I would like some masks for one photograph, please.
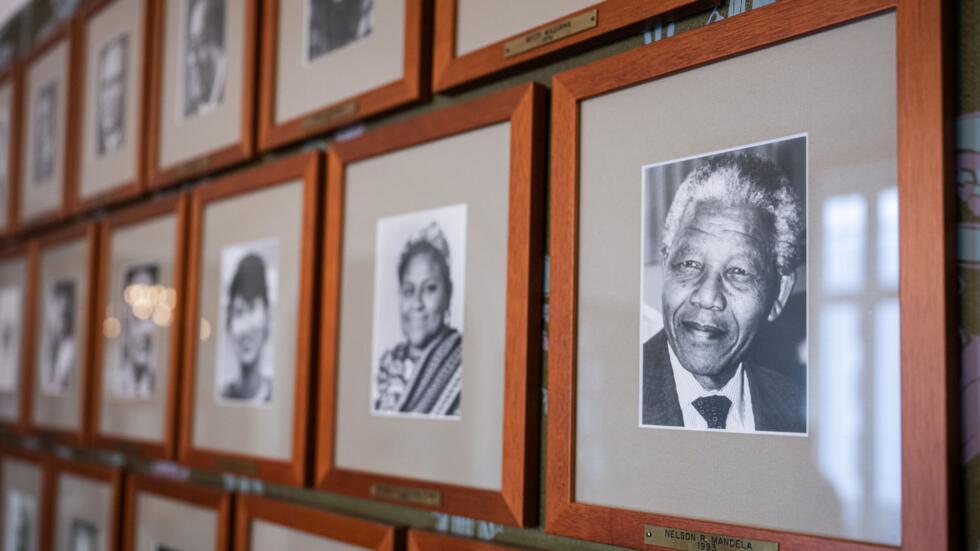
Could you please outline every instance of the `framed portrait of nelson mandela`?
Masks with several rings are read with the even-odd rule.
[[[954,322],[944,297],[953,273],[942,132],[941,10],[923,0],[824,2],[824,18],[805,13],[805,1],[787,0],[558,74],[553,83],[546,526],[550,533],[628,547],[686,548],[693,541],[724,548],[912,549],[956,546],[958,528],[947,520],[951,456],[946,438],[956,414],[945,399],[957,388],[945,334]],[[936,83],[930,92],[919,88],[923,80]],[[937,54],[923,61],[923,47]]]
[[[146,106],[145,73],[148,66],[149,26],[153,8],[147,0],[103,0],[85,5],[75,23],[81,66],[79,70],[81,77],[78,92],[71,97],[78,119],[73,140],[78,145],[72,150],[70,192],[74,210],[81,210],[131,197],[141,193],[145,128],[143,114]]]
[[[419,0],[263,0],[263,17],[261,69],[262,86],[259,107],[258,147],[265,150],[300,140],[423,99],[429,92],[423,78],[423,30],[425,23],[426,1]]]
[[[22,119],[20,126],[20,160],[23,176],[17,180],[16,218],[20,227],[42,225],[61,218],[68,206],[66,189],[70,171],[68,167],[68,121],[73,114],[69,108],[70,61],[75,42],[66,27],[53,34],[37,46],[25,59],[23,69],[23,92],[19,102]]]
[[[32,329],[27,351],[32,388],[29,421],[31,430],[67,443],[77,443],[86,438],[88,428],[85,422],[89,406],[90,365],[88,349],[93,331],[90,314],[93,309],[89,290],[96,268],[98,226],[90,223],[65,228],[38,238],[33,247],[32,260],[36,280],[30,300]]]
[[[442,111],[419,117],[338,145],[329,151],[319,392],[316,488],[368,499],[400,503],[514,525],[532,524],[537,510],[533,488],[537,456],[533,445],[539,401],[540,317],[542,265],[543,166],[541,154],[544,89],[530,84],[505,90]]]
[[[306,428],[308,421],[313,279],[321,158],[317,152],[296,155],[212,182],[195,190],[191,196],[188,264],[187,321],[184,331],[184,361],[187,368],[183,375],[180,429],[179,458],[192,466],[237,472],[285,484],[301,485],[308,469]],[[283,218],[282,212],[297,213]]]
[[[178,195],[156,200],[114,213],[103,224],[105,238],[100,243],[100,276],[96,310],[101,316],[97,323],[102,329],[94,344],[93,394],[94,398],[92,436],[97,445],[156,458],[171,458],[176,450],[177,384],[184,292],[182,281],[186,239],[187,201],[186,196]]]
[[[165,186],[247,160],[253,154],[253,145],[256,41],[259,0],[165,0],[151,5],[154,41],[151,58],[148,104],[148,138],[147,153],[148,185],[152,188]]]

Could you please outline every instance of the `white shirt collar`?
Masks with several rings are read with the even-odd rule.
[[[754,414],[752,408],[751,393],[742,362],[731,379],[720,390],[705,390],[690,371],[682,367],[668,341],[668,352],[685,428],[707,429],[707,422],[694,406],[692,402],[701,397],[716,395],[726,396],[732,403],[726,421],[726,430],[732,432],[755,432]]]

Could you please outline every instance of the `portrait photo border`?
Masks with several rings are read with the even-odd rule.
[[[243,494],[238,496],[235,509],[234,551],[249,551],[253,549],[251,543],[252,521],[261,520],[302,532],[309,535],[333,539],[346,544],[378,551],[395,551],[403,548],[405,532],[402,528],[320,509],[255,495]]]
[[[27,357],[30,382],[29,397],[28,432],[54,443],[72,445],[84,445],[88,443],[92,411],[91,389],[93,365],[91,351],[93,338],[100,334],[95,327],[95,311],[93,307],[92,283],[98,281],[100,228],[96,222],[86,222],[71,225],[42,235],[30,242],[30,273],[34,276],[33,292],[28,300],[31,324],[26,331],[29,335]],[[41,257],[46,249],[77,239],[84,240],[88,253],[87,264],[84,268],[89,285],[85,289],[87,310],[82,314],[84,325],[78,335],[79,352],[78,356],[79,384],[79,430],[67,431],[39,426],[33,417],[34,382],[37,366],[35,360],[38,317],[38,310],[42,304],[40,294],[44,291],[38,283],[43,279]]]
[[[41,549],[53,549],[57,540],[55,532],[57,525],[57,510],[59,497],[58,490],[58,478],[61,473],[66,473],[107,483],[111,486],[112,498],[110,517],[112,524],[109,528],[106,549],[110,551],[118,551],[120,547],[120,539],[123,503],[123,484],[124,474],[121,468],[113,467],[103,464],[63,459],[53,456],[48,459],[50,466],[50,478],[49,491],[51,496],[48,517],[48,536],[51,540],[48,547],[41,547]]]
[[[192,179],[241,163],[251,158],[255,152],[255,116],[256,86],[257,31],[259,0],[238,0],[245,3],[243,36],[242,71],[241,127],[238,141],[201,152],[196,156],[168,166],[160,166],[159,150],[163,128],[161,124],[164,80],[164,47],[166,36],[166,11],[168,3],[181,0],[159,0],[151,3],[153,25],[150,31],[153,43],[149,53],[149,67],[146,109],[146,149],[144,153],[147,189],[151,191]]]
[[[897,549],[959,548],[957,485],[959,450],[958,368],[955,326],[954,201],[946,183],[952,167],[951,108],[947,27],[950,3],[932,0],[830,0],[818,6],[804,0],[784,0],[758,10],[556,75],[553,80],[552,136],[550,350],[545,532],[627,547],[643,547],[644,524],[772,541],[790,549],[815,550],[831,548],[858,551],[881,551],[895,547],[587,504],[575,500],[576,461],[576,351],[578,280],[580,103],[584,100],[881,14],[897,13],[898,172],[901,243],[900,263],[902,391],[902,547]]]
[[[38,504],[38,537],[37,550],[49,549],[52,545],[52,529],[55,483],[54,470],[52,461],[53,457],[45,455],[39,452],[3,443],[0,447],[0,499],[5,499],[6,489],[2,484],[3,459],[11,458],[28,463],[34,463],[41,471],[41,486]],[[0,511],[5,510],[0,506]]]
[[[91,422],[90,432],[92,445],[157,459],[171,459],[175,456],[177,447],[178,401],[180,390],[181,350],[183,339],[183,332],[186,279],[187,226],[189,205],[188,194],[180,193],[138,205],[112,214],[102,222],[102,238],[99,245],[99,265],[97,287],[93,287],[96,297],[95,322],[101,326],[98,313],[106,311],[110,291],[108,287],[111,280],[111,253],[112,237],[115,231],[174,214],[176,230],[174,238],[174,288],[177,294],[177,308],[169,331],[167,376],[168,390],[164,402],[164,438],[160,441],[140,440],[119,436],[103,435],[100,430],[104,380],[104,367],[102,363],[104,348],[104,340],[100,332],[95,333],[92,344],[92,360]]]
[[[284,122],[277,123],[275,119],[279,40],[279,3],[284,0],[263,0],[262,42],[258,140],[259,149],[265,151],[374,116],[394,108],[427,99],[429,92],[426,66],[428,62],[427,36],[431,18],[430,0],[405,0],[403,70],[401,78],[320,107]],[[330,117],[324,116],[352,102],[356,108],[349,114]]]
[[[5,69],[0,72],[0,86],[11,83],[9,143],[8,148],[8,183],[6,213],[7,223],[0,227],[0,236],[11,236],[16,232],[18,224],[20,180],[21,175],[22,159],[23,106],[22,102],[24,81],[23,76],[23,63],[16,59]]]
[[[289,485],[302,486],[308,482],[310,445],[308,435],[313,369],[313,328],[316,286],[314,282],[317,268],[316,254],[318,246],[323,160],[320,151],[310,151],[282,158],[223,177],[193,190],[190,202],[183,351],[183,367],[181,383],[178,455],[180,461],[196,468],[226,471]],[[195,411],[195,390],[201,295],[200,271],[202,267],[204,215],[209,204],[296,181],[303,181],[302,241],[299,273],[300,283],[297,317],[294,397],[292,423],[292,452],[289,460],[274,460],[243,454],[197,448],[192,442]]]
[[[87,46],[88,27],[90,20],[120,0],[98,0],[81,6],[79,14],[72,19],[71,28],[75,45],[71,89],[75,91],[68,98],[76,118],[71,139],[74,146],[69,150],[71,154],[66,163],[68,173],[67,192],[68,207],[71,212],[78,213],[105,206],[139,196],[145,189],[145,173],[148,109],[148,95],[150,53],[153,43],[154,9],[152,0],[136,0],[142,4],[143,18],[139,23],[142,39],[137,48],[139,57],[138,70],[139,93],[130,94],[138,104],[136,110],[135,140],[136,162],[134,166],[134,177],[87,199],[81,197],[81,172],[84,154],[82,134],[85,130],[85,112],[89,105],[86,95],[87,61]]]
[[[232,516],[234,496],[231,492],[212,487],[195,484],[171,478],[166,478],[134,473],[126,475],[123,505],[121,551],[131,551],[135,550],[137,531],[137,509],[139,494],[148,493],[209,509],[215,510],[217,519],[215,551],[224,551],[230,548],[232,533]]]
[[[354,140],[337,144],[328,151],[322,311],[316,473],[315,488],[361,498],[388,501],[370,494],[373,484],[388,484],[411,489],[435,490],[441,493],[440,506],[411,504],[418,507],[524,527],[536,523],[538,494],[541,327],[545,190],[546,91],[540,84],[529,84],[514,87],[379,129]],[[504,370],[501,489],[497,491],[339,468],[335,463],[338,362],[346,170],[349,164],[479,129],[500,122],[510,122],[510,146],[506,334]]]
[[[457,0],[435,0],[433,52],[433,91],[445,92],[498,73],[520,69],[535,62],[545,62],[556,57],[559,52],[565,54],[607,42],[642,29],[643,24],[657,17],[670,14],[678,18],[711,6],[713,0],[662,0],[655,2],[637,2],[633,0],[596,0],[594,4],[585,8],[570,12],[559,18],[458,56],[456,52],[457,18]],[[509,57],[505,56],[505,46],[509,41],[555,26],[593,10],[597,11],[597,19],[594,27],[549,42]]]
[[[22,143],[17,148],[18,158],[17,163],[18,169],[13,194],[14,223],[13,232],[20,233],[36,230],[50,226],[64,219],[71,213],[70,196],[71,167],[70,160],[75,157],[76,141],[69,138],[75,135],[75,128],[78,122],[71,97],[72,85],[76,81],[79,62],[77,55],[77,46],[72,29],[72,18],[59,24],[58,28],[25,55],[19,65],[20,80],[17,106],[20,113],[18,140]],[[65,123],[61,146],[63,167],[61,184],[61,205],[51,212],[26,220],[21,210],[20,200],[23,187],[26,183],[24,176],[26,169],[23,162],[30,122],[28,111],[30,96],[28,77],[32,65],[58,45],[63,39],[67,45],[67,70],[65,74]]]
[[[23,243],[0,250],[0,262],[14,261],[21,257],[25,264],[25,279],[22,291],[22,318],[20,360],[18,379],[18,419],[16,423],[0,422],[0,428],[14,433],[25,434],[29,429],[29,421],[32,405],[33,371],[30,365],[27,351],[30,347],[30,328],[34,326],[34,310],[31,303],[37,284],[37,275],[34,271],[36,266],[32,259],[32,246],[28,243]]]

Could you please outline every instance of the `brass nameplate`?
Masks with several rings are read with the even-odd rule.
[[[254,474],[257,470],[256,464],[252,461],[229,458],[215,458],[214,462],[215,466],[218,470],[228,471],[245,474]]]
[[[592,9],[542,29],[532,31],[505,43],[504,54],[507,58],[545,45],[588,29],[594,28],[597,24],[597,9]]]
[[[427,506],[441,506],[441,491],[406,487],[384,484],[372,484],[370,488],[370,495],[376,498],[409,503]]]
[[[305,128],[317,127],[341,119],[348,118],[357,114],[358,109],[356,101],[352,100],[332,107],[303,119],[301,126]]]
[[[648,545],[654,545],[670,549],[685,551],[778,551],[779,543],[729,536],[719,535],[673,528],[650,525],[644,525],[644,543]]]
[[[175,169],[175,175],[178,179],[194,173],[207,171],[211,163],[211,157],[209,156],[181,165]]]

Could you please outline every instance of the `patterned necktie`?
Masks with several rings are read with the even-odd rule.
[[[715,395],[710,396],[700,397],[692,402],[693,405],[706,421],[709,429],[725,429],[728,412],[732,404],[731,400],[725,396]]]

